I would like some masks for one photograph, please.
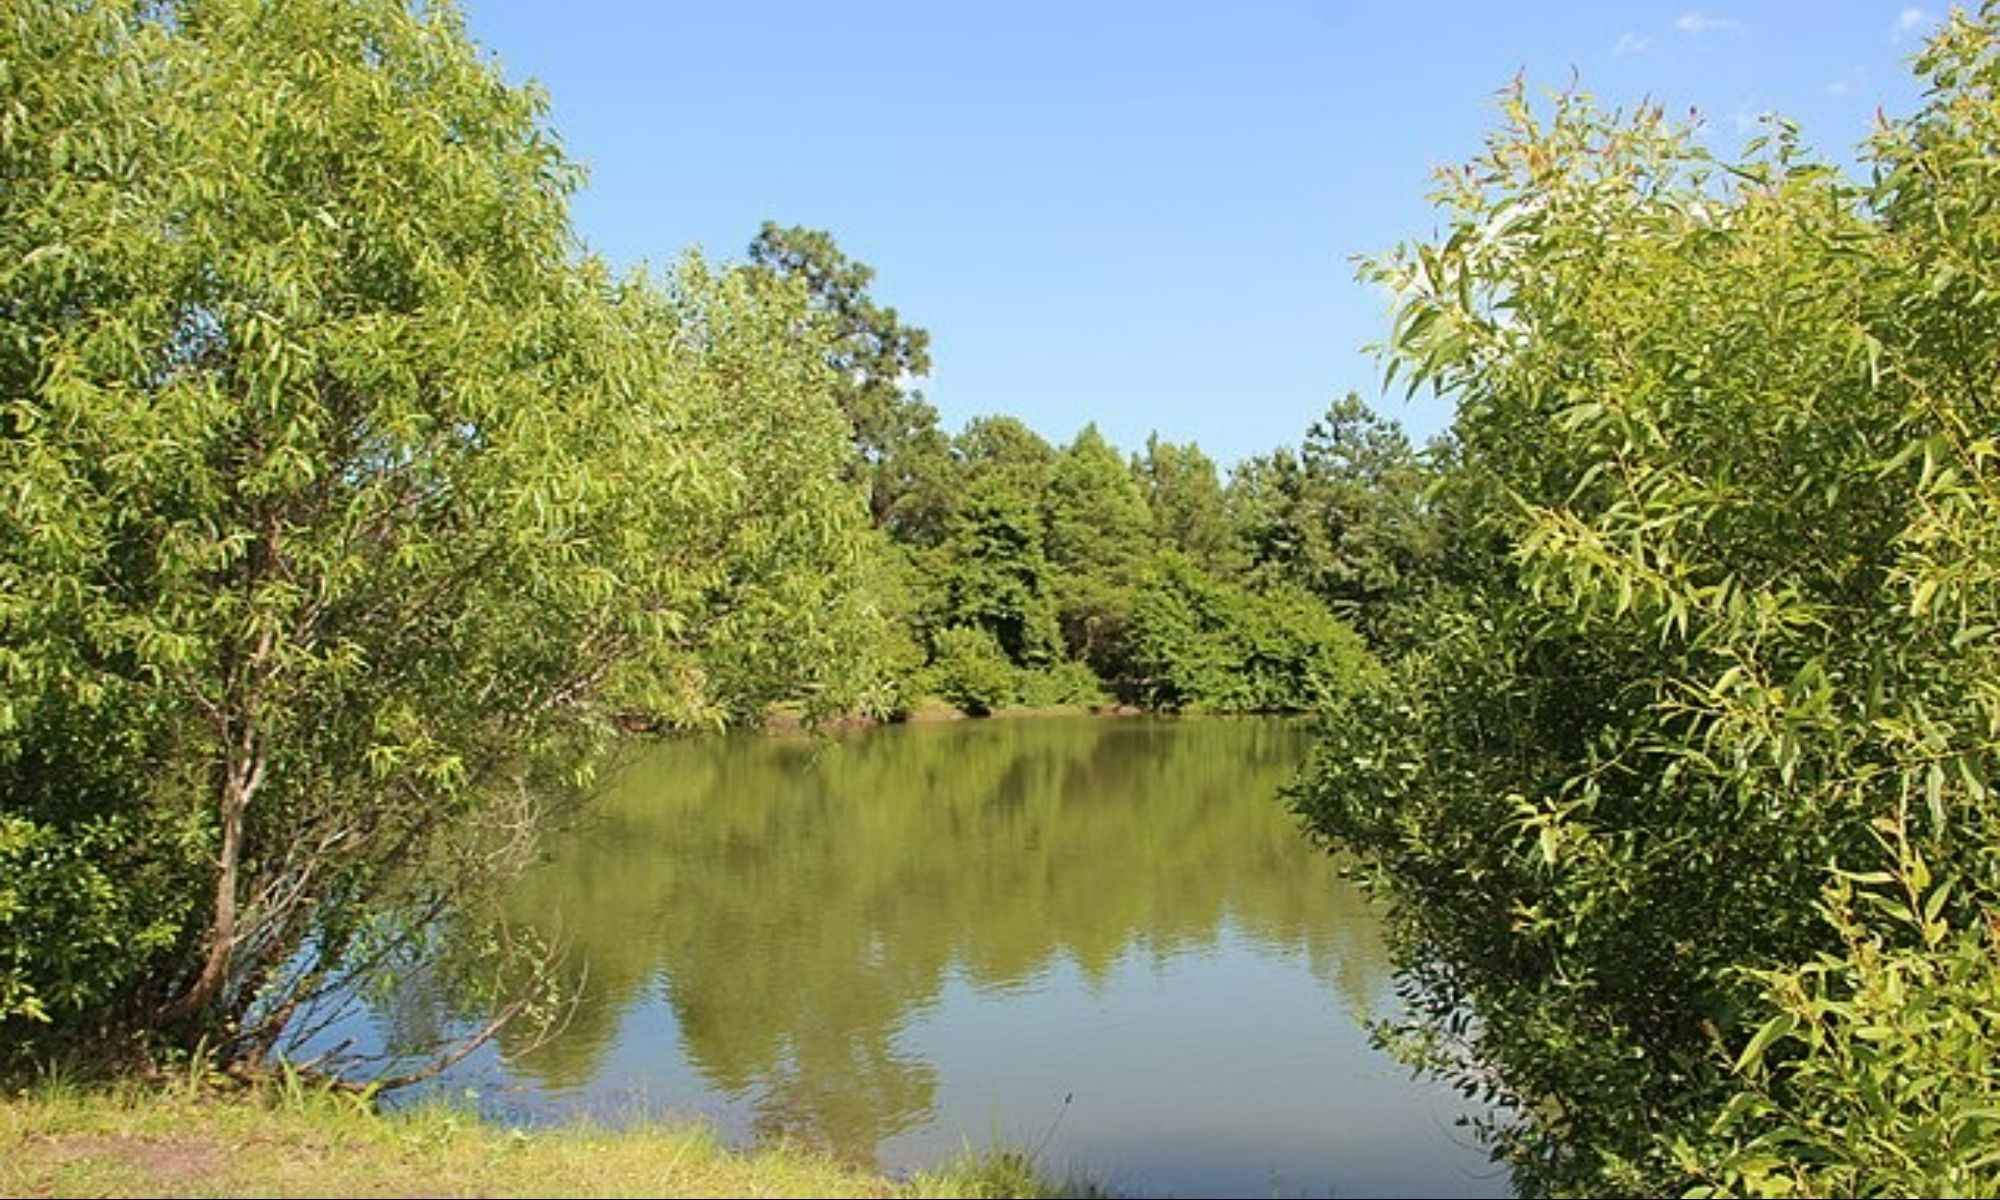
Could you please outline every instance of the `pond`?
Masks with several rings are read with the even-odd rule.
[[[566,967],[584,995],[565,1031],[540,1047],[501,1044],[453,1073],[452,1088],[476,1085],[488,1107],[518,1121],[647,1111],[705,1115],[731,1138],[795,1136],[898,1171],[999,1142],[1034,1149],[1052,1172],[1075,1171],[1123,1195],[1506,1195],[1507,1181],[1454,1123],[1464,1102],[1371,1049],[1363,1024],[1394,1004],[1376,915],[1303,838],[1275,794],[1304,758],[1310,732],[1287,720],[1050,719],[893,726],[828,740],[749,736],[664,743],[618,777],[600,804],[511,895],[512,918],[571,948]]]

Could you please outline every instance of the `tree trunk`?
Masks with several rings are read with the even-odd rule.
[[[219,799],[222,833],[213,910],[209,930],[209,949],[200,973],[185,993],[167,1007],[162,1016],[170,1022],[189,1018],[214,1001],[228,976],[238,938],[238,899],[243,819],[249,803],[263,779],[267,757],[248,734],[243,740],[248,753],[226,766]]]

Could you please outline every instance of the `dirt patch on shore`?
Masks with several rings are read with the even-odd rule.
[[[196,1137],[146,1137],[122,1134],[70,1134],[31,1138],[47,1147],[49,1165],[56,1167],[87,1161],[107,1161],[139,1170],[164,1189],[211,1174],[222,1162],[222,1150],[216,1142]]]

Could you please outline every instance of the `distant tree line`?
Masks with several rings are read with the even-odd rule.
[[[847,257],[827,232],[767,224],[750,245],[749,270],[762,278],[803,283],[821,323],[855,440],[850,474],[864,486],[879,538],[876,581],[895,620],[884,627],[871,715],[894,716],[928,693],[980,714],[1007,705],[1118,702],[1174,711],[1302,711],[1318,708],[1351,687],[1373,658],[1364,632],[1387,633],[1386,609],[1420,590],[1442,551],[1424,498],[1429,460],[1398,428],[1349,394],[1307,430],[1301,449],[1282,448],[1241,463],[1226,479],[1199,446],[1150,438],[1141,452],[1125,457],[1091,423],[1060,447],[1011,416],[978,417],[952,436],[912,383],[928,366],[928,335],[868,298],[873,271]]]

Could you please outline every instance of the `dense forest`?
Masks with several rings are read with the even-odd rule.
[[[252,1071],[301,1010],[419,967],[525,1026],[555,1004],[544,947],[481,921],[547,829],[585,801],[636,728],[683,735],[761,722],[775,710],[893,720],[933,696],[965,710],[1113,702],[1175,712],[1316,711],[1319,749],[1288,803],[1382,902],[1407,1017],[1384,1041],[1496,1107],[1485,1133],[1524,1194],[2000,1194],[2000,322],[2000,6],[1952,17],[1916,60],[1926,99],[1862,146],[1865,179],[1817,157],[1783,121],[1732,161],[1650,108],[1608,115],[1574,92],[1537,104],[1517,87],[1483,156],[1443,177],[1441,235],[1368,261],[1363,275],[1398,296],[1386,373],[1457,405],[1449,435],[1422,449],[1352,395],[1301,421],[1302,442],[1221,470],[1198,446],[1155,438],[1128,454],[1087,425],[1063,446],[1000,414],[947,433],[921,393],[929,336],[869,295],[874,276],[823,231],[767,223],[740,260],[616,273],[580,243],[568,211],[579,181],[534,91],[507,86],[448,6],[385,0],[23,0],[0,20],[0,1022],[4,1067],[66,1054],[142,1073],[196,1054]]]
[[[895,718],[928,693],[980,715],[1005,706],[1118,702],[1166,711],[1301,711],[1319,708],[1351,688],[1372,660],[1360,631],[1387,630],[1386,606],[1419,590],[1439,551],[1424,499],[1428,456],[1350,393],[1306,429],[1302,445],[1249,459],[1224,477],[1198,445],[1149,438],[1142,454],[1123,455],[1088,424],[1062,447],[1004,414],[975,418],[954,436],[940,428],[936,411],[904,383],[928,370],[928,335],[870,299],[871,269],[844,256],[829,233],[767,224],[750,245],[746,271],[756,278],[802,285],[814,318],[823,323],[837,402],[855,433],[846,471],[865,499],[876,535],[869,539],[868,593],[886,619],[839,702],[867,716]]]

